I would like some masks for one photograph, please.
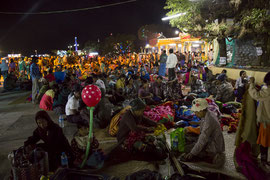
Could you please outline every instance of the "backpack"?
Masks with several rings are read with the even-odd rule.
[[[127,106],[123,109],[113,117],[110,123],[109,130],[109,134],[112,136],[116,136],[118,132],[119,128],[119,126],[118,126],[122,115],[126,112],[127,112],[127,110],[131,109],[131,106]]]

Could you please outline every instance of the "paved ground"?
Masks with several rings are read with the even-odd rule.
[[[13,104],[19,99],[25,99],[30,92],[15,92],[1,93],[2,89],[0,86],[0,149],[1,147],[0,156],[0,179],[6,179],[10,172],[10,164],[7,158],[8,154],[13,150],[17,149],[22,146],[27,137],[31,136],[33,131],[36,127],[36,124],[34,118],[36,112],[40,110],[38,106],[31,103],[25,103]],[[130,162],[123,164],[116,165],[105,170],[106,174],[115,176],[123,178],[129,174],[145,168],[149,169],[154,170],[155,166],[146,162],[130,161]],[[105,149],[105,153],[113,148],[116,143],[116,138],[110,137],[106,135],[107,130],[99,131],[95,130],[95,135],[100,143],[100,148]],[[63,130],[66,136],[70,141],[76,131],[76,126],[72,124],[65,122],[65,127]],[[57,124],[58,118],[53,112],[49,112],[50,115]],[[129,171],[124,170],[129,168]],[[115,172],[120,169],[121,171]]]

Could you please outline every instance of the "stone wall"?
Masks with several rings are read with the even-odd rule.
[[[234,64],[235,64],[239,66],[256,66],[260,65],[259,60],[257,54],[256,47],[253,45],[253,41],[251,40],[236,40],[235,43],[235,50]]]

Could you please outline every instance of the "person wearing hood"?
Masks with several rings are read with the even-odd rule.
[[[62,130],[58,125],[53,122],[51,118],[46,111],[40,111],[36,113],[35,118],[38,127],[34,130],[33,135],[27,139],[28,140],[24,142],[24,146],[28,152],[32,150],[36,147],[41,147],[44,151],[48,152],[49,166],[50,171],[55,171],[61,164],[61,156],[62,152],[65,152],[67,156],[71,159],[69,162],[70,164],[68,165],[72,165],[73,155],[73,153],[70,145]],[[36,144],[41,140],[44,142],[40,144]]]

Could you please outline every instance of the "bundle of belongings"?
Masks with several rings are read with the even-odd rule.
[[[44,151],[38,148],[37,148],[30,153],[26,152],[23,146],[17,150],[12,151],[8,156],[8,158],[10,162],[12,167],[12,171],[11,178],[14,179],[21,179],[34,180],[39,179],[43,176],[47,176],[49,171],[49,167],[48,156],[47,152]]]

